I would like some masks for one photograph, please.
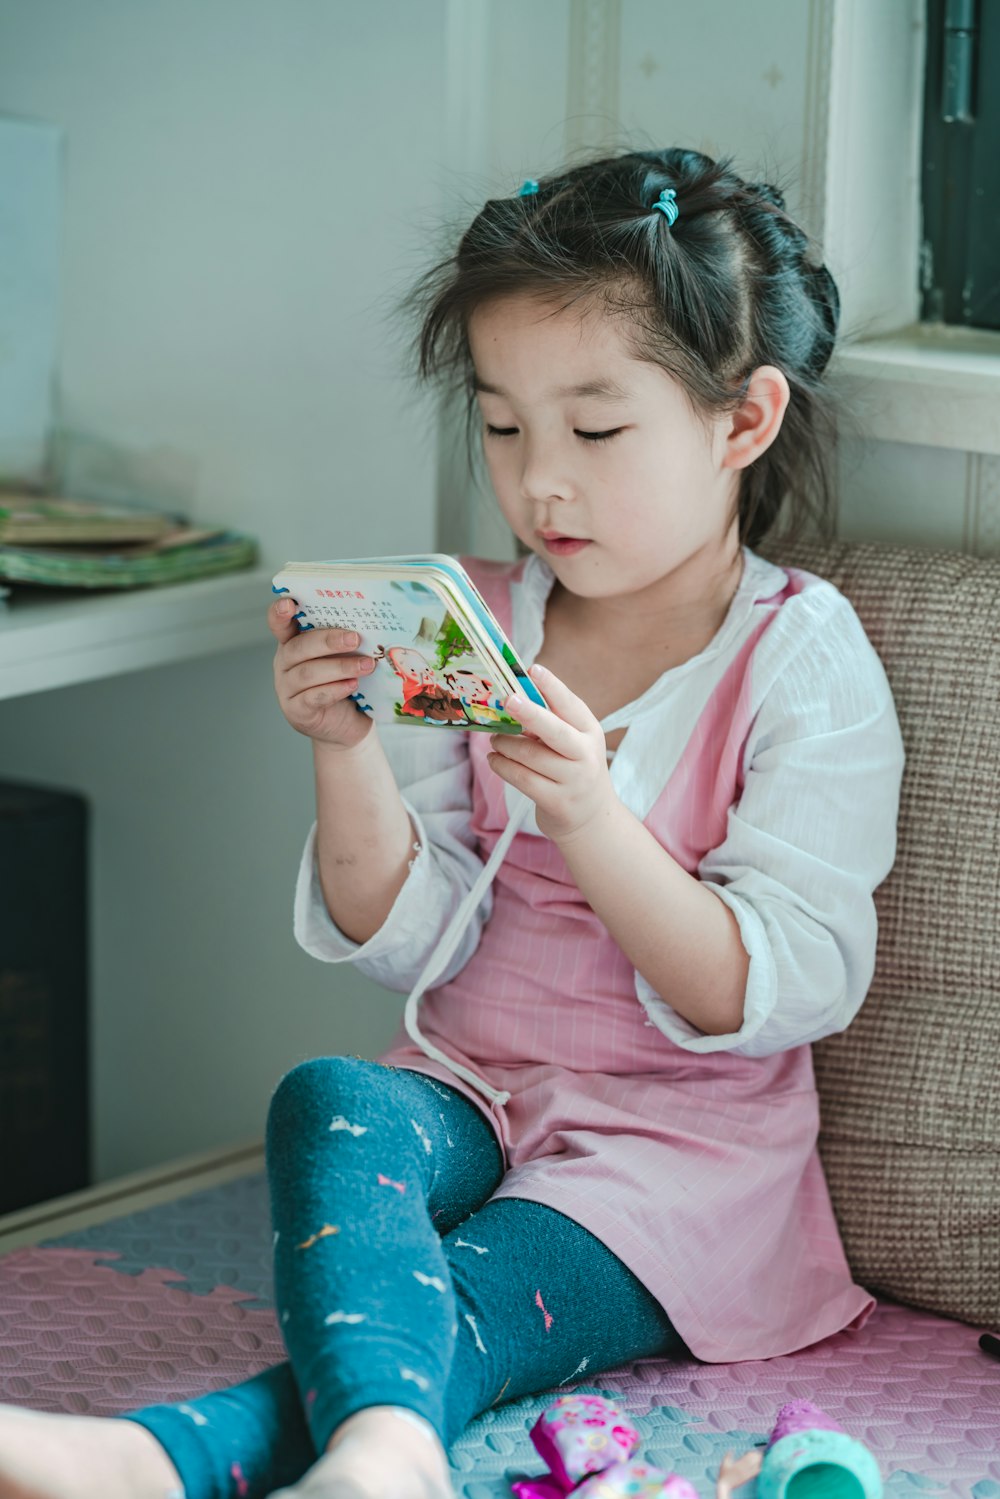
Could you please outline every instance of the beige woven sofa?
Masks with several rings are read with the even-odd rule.
[[[876,895],[880,937],[874,979],[863,1009],[847,1031],[814,1046],[822,1113],[820,1149],[851,1269],[858,1281],[879,1295],[981,1327],[1000,1328],[1000,561],[898,545],[807,541],[761,546],[769,559],[815,572],[833,582],[850,599],[886,669],[893,690],[906,750],[896,864]]]

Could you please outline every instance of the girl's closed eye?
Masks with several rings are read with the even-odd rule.
[[[620,428],[602,432],[585,432],[577,429],[576,435],[588,442],[597,443],[607,441],[616,436],[625,429]],[[516,435],[518,428],[501,429],[487,424],[486,429],[488,435],[492,437],[504,437]]]

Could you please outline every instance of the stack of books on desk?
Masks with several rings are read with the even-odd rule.
[[[254,565],[257,557],[257,541],[242,532],[221,528],[192,527],[174,514],[69,498],[0,490],[0,582],[71,588],[133,588],[172,583]]]

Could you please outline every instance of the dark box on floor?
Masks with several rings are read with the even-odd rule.
[[[87,895],[87,804],[78,794],[0,781],[0,1214],[83,1188],[90,1183]]]

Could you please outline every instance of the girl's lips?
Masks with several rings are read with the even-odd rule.
[[[571,538],[542,538],[545,549],[555,555],[572,555],[590,544],[589,539]]]

